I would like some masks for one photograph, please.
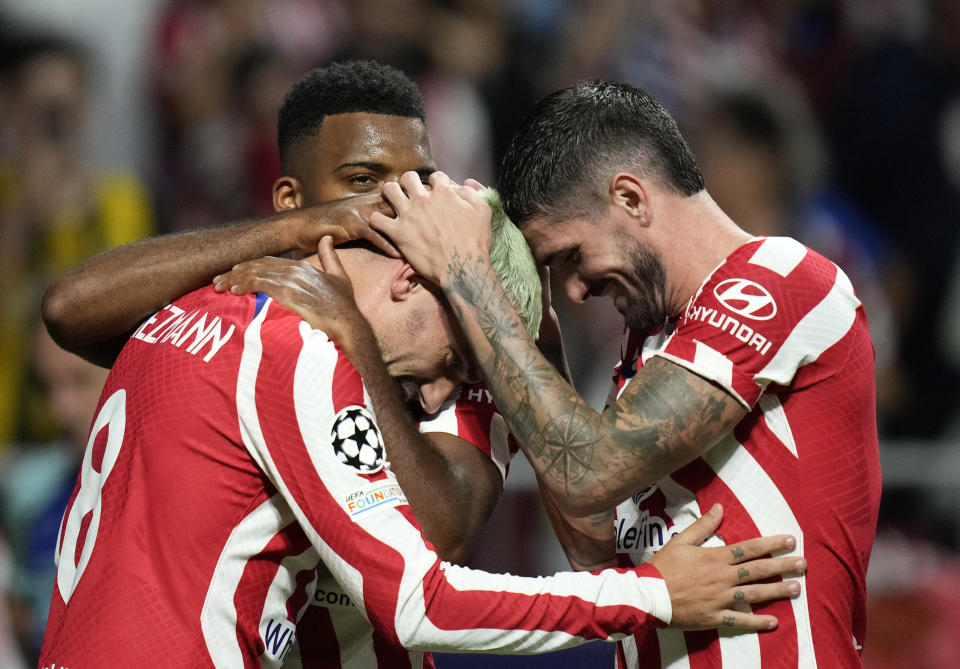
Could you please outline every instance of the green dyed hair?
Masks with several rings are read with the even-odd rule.
[[[521,232],[506,214],[498,192],[490,187],[480,192],[492,210],[491,226],[492,236],[490,255],[493,268],[500,280],[504,290],[525,327],[535,340],[538,336],[542,315],[542,289],[534,258]]]

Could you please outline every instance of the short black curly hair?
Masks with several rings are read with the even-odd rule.
[[[371,113],[416,118],[425,122],[425,104],[421,93],[407,75],[395,68],[370,60],[354,60],[334,63],[311,71],[295,82],[286,95],[278,115],[278,147],[281,164],[285,172],[289,166],[291,148],[300,140],[318,132],[326,116],[347,113]]]

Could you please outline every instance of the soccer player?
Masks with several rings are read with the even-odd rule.
[[[116,249],[87,262],[55,283],[44,298],[44,314],[53,334],[61,344],[109,366],[119,346],[142,321],[175,298],[209,282],[212,277],[244,259],[298,249],[309,251],[323,235],[330,234],[340,243],[362,235],[382,249],[392,249],[378,234],[366,228],[365,216],[380,205],[379,185],[413,169],[424,178],[435,169],[423,121],[423,102],[410,80],[395,70],[368,62],[337,64],[308,74],[290,90],[280,114],[279,139],[285,174],[275,185],[274,201],[279,214],[271,219],[159,238]],[[499,495],[509,455],[505,439],[491,439],[491,425],[496,421],[491,404],[461,398],[420,428],[431,433],[423,437],[403,421],[382,428],[390,446],[390,462],[420,524],[441,558],[460,561]],[[310,661],[323,666],[419,665],[430,661],[413,652],[408,659],[393,638],[378,635],[336,581],[325,571],[314,587],[314,597],[299,623],[307,628]],[[434,410],[437,393],[422,393],[423,409]]]
[[[596,82],[577,85],[546,96],[522,123],[502,164],[499,180],[508,213],[517,220],[539,263],[550,266],[573,301],[604,295],[611,298],[629,326],[615,388],[603,413],[595,412],[546,361],[510,312],[489,269],[486,206],[471,187],[453,185],[441,172],[430,176],[431,191],[408,175],[382,189],[398,214],[396,219],[373,213],[370,224],[392,238],[412,264],[442,287],[462,324],[498,406],[545,487],[558,532],[574,565],[640,564],[718,501],[728,510],[723,535],[726,542],[777,532],[793,533],[810,564],[803,596],[756,609],[777,615],[782,623],[773,633],[730,637],[722,632],[644,631],[620,645],[618,665],[761,666],[859,666],[865,626],[865,576],[878,514],[880,479],[875,411],[874,358],[864,313],[845,274],[834,264],[792,239],[752,237],[737,226],[710,198],[693,157],[669,114],[643,91],[623,84]]]

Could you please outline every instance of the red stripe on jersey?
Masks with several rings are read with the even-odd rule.
[[[255,668],[260,666],[259,658],[265,649],[259,630],[262,615],[267,594],[284,557],[302,552],[310,546],[306,538],[296,525],[291,524],[276,534],[267,544],[262,552],[248,561],[245,566],[239,583],[233,598],[237,616],[236,632],[238,645],[243,653],[245,666]]]
[[[490,457],[492,453],[490,438],[491,422],[496,411],[495,403],[485,400],[489,392],[485,384],[479,384],[470,388],[464,389],[456,402],[454,410],[457,422],[457,436],[471,443]]]
[[[334,412],[338,412],[350,405],[366,406],[362,380],[359,373],[339,347],[335,342],[338,358],[333,377],[333,390],[332,395]],[[294,350],[299,350],[299,346]]]
[[[319,606],[309,606],[298,624],[298,639],[302,669],[341,669],[339,642],[331,619],[330,612],[327,608]]]
[[[301,570],[295,577],[295,589],[293,595],[288,599],[287,606],[287,613],[290,620],[297,621],[299,613],[308,603],[308,596],[307,588],[311,582],[316,578],[317,570],[319,566],[319,562],[310,568]],[[310,543],[300,527],[296,526],[308,548]]]
[[[683,633],[688,656],[690,669],[723,669],[722,657],[719,644],[717,642],[719,637],[716,630],[703,630],[701,631],[687,631]]]
[[[691,490],[697,491],[696,496],[700,508],[711,508],[714,503],[720,502],[724,508],[724,518],[717,532],[728,545],[759,536],[760,532],[745,509],[735,495],[702,459],[698,459],[670,476],[678,483]],[[758,635],[761,658],[776,658],[787,666],[795,666],[798,660],[798,650],[796,622],[790,600],[780,600],[752,606],[753,613],[776,616],[779,622],[777,629],[773,632]],[[695,666],[693,662],[695,655],[708,653],[711,658],[716,657],[717,667],[721,667],[718,643],[695,654],[688,637],[691,660],[691,669]],[[699,645],[705,637],[697,636],[693,639]],[[714,631],[710,633],[715,641],[718,635]],[[783,580],[778,578],[766,582]],[[684,633],[686,638],[691,633]]]
[[[616,647],[616,652],[615,669],[627,669],[627,664],[623,649],[623,644],[618,643]]]
[[[395,642],[390,641],[374,630],[372,636],[372,641],[377,660],[377,665],[378,669],[412,669],[410,657],[409,653]]]

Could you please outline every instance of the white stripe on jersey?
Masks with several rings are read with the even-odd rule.
[[[657,630],[658,642],[660,649],[661,665],[662,669],[690,669],[689,657],[683,632],[679,630],[669,630],[662,629]],[[637,658],[636,664],[627,665],[633,667],[642,667]]]
[[[299,554],[286,556],[282,561],[273,581],[268,588],[259,625],[260,637],[265,643],[265,649],[261,657],[262,666],[268,667],[277,661],[278,655],[283,658],[284,647],[276,647],[276,643],[271,644],[270,639],[271,634],[276,638],[275,630],[280,620],[287,621],[287,603],[297,586],[295,580],[297,575],[306,570],[316,570],[319,560],[317,552],[311,547]],[[299,615],[294,620],[299,620]],[[295,631],[292,634],[295,639]]]
[[[720,650],[722,667],[735,667],[739,669],[762,669],[761,654],[758,634],[745,634],[730,630],[722,630],[717,631]]]
[[[335,616],[331,612],[330,619],[339,647],[339,658],[343,669],[356,669],[378,667],[378,662],[373,641],[373,628],[366,619],[358,608],[354,607],[354,611],[338,610]]]
[[[792,453],[794,457],[798,457],[797,446],[785,411],[776,395],[769,393],[762,393],[758,399],[758,405],[762,409],[764,419],[768,428],[779,441]]]
[[[237,640],[237,612],[235,608],[233,595],[236,591],[249,558],[260,553],[280,529],[294,521],[293,516],[282,503],[278,496],[274,495],[259,505],[233,528],[225,543],[211,578],[200,617],[201,628],[207,648],[214,665],[218,667],[243,667],[243,660]],[[280,666],[275,660],[269,666]]]
[[[833,286],[824,298],[799,321],[771,360],[754,378],[764,387],[771,381],[785,386],[792,380],[798,368],[816,360],[819,356],[845,336],[855,321],[857,308],[860,304],[846,275],[837,267],[836,279]]]
[[[790,534],[796,538],[796,548],[787,555],[796,556],[803,555],[804,538],[801,528],[789,505],[773,482],[748,451],[731,435],[702,456],[740,502],[757,528],[759,535],[768,536],[784,533]],[[801,592],[799,596],[790,600],[796,622],[798,650],[798,667],[816,667],[809,613],[805,577],[800,576]],[[729,666],[741,666],[737,662]]]
[[[563,596],[572,596],[604,606],[630,605],[637,607],[641,601],[645,604],[649,600],[659,603],[667,603],[666,609],[650,609],[649,613],[669,623],[672,614],[669,595],[664,581],[658,578],[642,577],[635,574],[630,574],[636,582],[635,591],[632,585],[624,592],[620,590],[624,584],[618,584],[615,589],[605,588],[597,592],[593,575],[588,572],[561,573],[557,578],[564,581]],[[463,591],[475,590],[475,579],[471,578],[471,569],[444,563],[448,582],[454,588]],[[546,581],[541,577],[520,583],[511,584],[509,592],[530,595],[545,593]],[[646,592],[647,596],[640,596],[640,592]],[[631,594],[635,597],[632,601]]]
[[[260,343],[260,330],[273,300],[267,299],[255,317],[247,327],[244,337],[244,345],[238,372],[236,400],[240,431],[244,446],[261,471],[266,471],[261,452],[253,445],[265,443],[258,419],[254,392],[262,354],[262,347]]]
[[[504,419],[499,413],[495,413],[492,417],[489,431],[490,447],[491,452],[490,457],[500,472],[503,479],[506,480],[507,468],[511,459],[510,447],[508,439],[509,433],[509,429]]]
[[[791,238],[779,237],[777,238],[769,238],[762,242],[748,261],[751,264],[762,266],[784,277],[788,276],[800,263],[807,254],[807,248],[799,242]]]

